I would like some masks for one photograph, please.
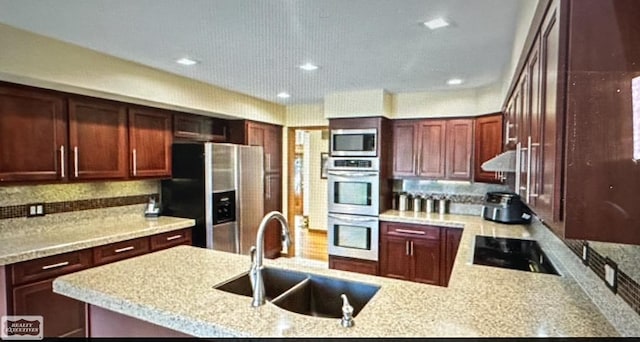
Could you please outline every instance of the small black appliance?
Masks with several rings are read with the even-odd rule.
[[[529,223],[531,219],[531,212],[522,201],[518,194],[507,192],[488,192],[485,196],[482,213],[482,218],[489,220],[502,223],[516,224],[525,223]]]

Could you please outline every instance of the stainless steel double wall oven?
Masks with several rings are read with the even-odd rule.
[[[331,154],[328,167],[328,250],[330,255],[378,261],[379,212],[380,184],[380,160],[375,154],[375,149],[371,152],[371,146],[377,146],[377,137],[376,130],[336,130],[331,132]],[[334,140],[340,141],[342,136],[348,136],[350,140],[362,141],[367,143],[352,143],[348,148],[336,149]],[[364,134],[361,138],[357,138],[359,134]],[[366,157],[362,155],[372,155],[374,157]],[[364,148],[355,148],[360,146]]]

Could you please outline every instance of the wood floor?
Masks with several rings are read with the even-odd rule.
[[[327,240],[327,232],[322,230],[312,230],[302,229],[296,236],[299,241],[300,250],[296,252],[296,256],[313,260],[328,261]]]

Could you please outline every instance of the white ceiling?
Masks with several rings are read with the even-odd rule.
[[[146,65],[281,104],[320,102],[327,93],[352,90],[385,89],[393,93],[453,89],[445,83],[449,78],[462,78],[466,82],[453,88],[481,87],[500,81],[506,66],[510,63],[517,20],[524,2],[534,0],[0,0],[0,22]],[[442,15],[453,22],[452,26],[434,31],[429,30],[420,23]],[[176,64],[175,59],[188,56],[202,62],[190,68]],[[318,64],[321,68],[310,73],[300,70],[298,66],[307,62]],[[292,96],[285,100],[275,97],[281,91],[288,91]]]

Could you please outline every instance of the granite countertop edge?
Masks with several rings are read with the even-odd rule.
[[[62,229],[44,232],[38,231],[33,234],[26,233],[19,236],[14,236],[5,240],[11,244],[0,248],[0,266],[71,252],[108,244],[172,231],[190,227],[195,225],[195,220],[168,216],[161,216],[157,218],[142,218],[132,221],[128,220],[114,220],[108,223],[98,219],[93,222],[84,220],[80,226],[71,225]],[[120,229],[113,231],[108,228],[115,226]]]

